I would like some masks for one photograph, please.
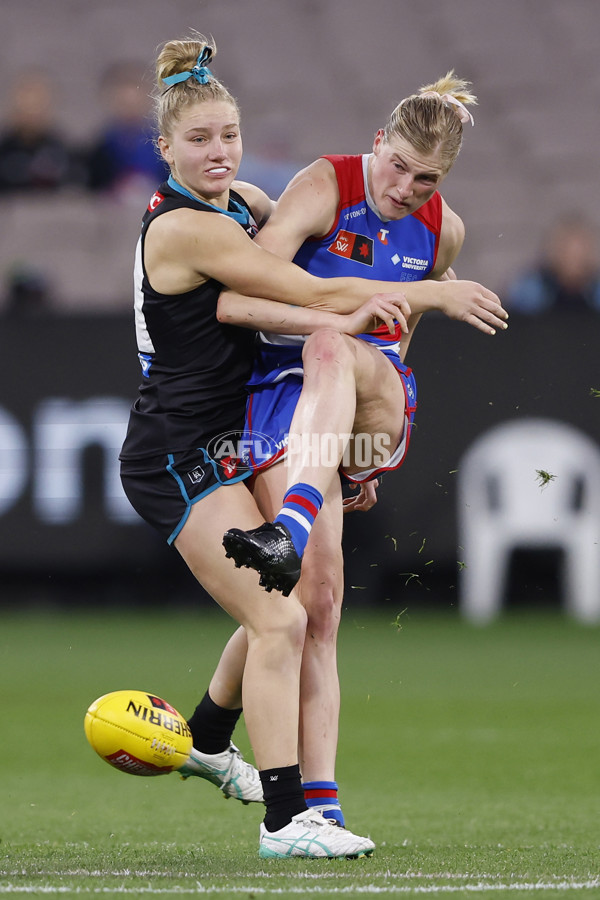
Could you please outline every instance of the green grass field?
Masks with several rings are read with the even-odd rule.
[[[98,695],[129,686],[158,693],[188,715],[205,688],[220,648],[234,627],[224,615],[210,612],[108,613],[44,612],[0,615],[2,725],[2,763],[0,781],[0,894],[101,894],[105,895],[204,894],[236,897],[291,896],[439,895],[600,897],[600,630],[582,628],[557,612],[514,613],[488,629],[476,630],[454,616],[346,609],[340,640],[340,663],[343,697],[338,776],[347,823],[359,833],[370,833],[378,847],[373,859],[356,861],[259,861],[256,848],[262,808],[224,800],[215,787],[198,779],[138,778],[113,770],[90,749],[83,732],[84,710]],[[245,732],[237,730],[236,742],[251,757]]]

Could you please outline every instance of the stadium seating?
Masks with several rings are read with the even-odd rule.
[[[92,5],[70,0],[56,0],[50,5],[24,0],[3,11],[3,50],[0,73],[7,91],[18,70],[39,63],[58,88],[57,126],[79,144],[88,139],[100,125],[99,81],[110,62],[140,59],[140,90],[151,90],[154,50],[162,40],[185,33],[191,26],[215,35],[219,48],[215,70],[240,100],[246,150],[260,148],[266,125],[280,127],[299,167],[324,152],[368,152],[372,136],[399,99],[452,68],[472,82],[479,99],[475,128],[467,130],[464,148],[442,193],[467,224],[467,239],[457,267],[459,275],[484,282],[500,293],[512,275],[535,255],[543,227],[556,214],[575,207],[596,218],[600,157],[596,152],[596,115],[600,91],[597,63],[597,36],[600,31],[600,4],[595,0],[544,0],[461,0],[461,4],[445,4],[432,0],[373,0],[368,5],[358,0],[263,0],[258,4],[219,0],[178,0],[178,4],[108,2]],[[48,211],[68,220],[64,239],[5,201],[1,201],[0,277],[26,249],[37,254],[56,284],[55,306],[73,309],[129,308],[131,256],[141,211],[83,210],[83,202],[68,198]]]

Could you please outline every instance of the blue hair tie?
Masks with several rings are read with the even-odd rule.
[[[212,57],[212,49],[206,46],[197,59],[196,65],[191,70],[175,74],[162,79],[163,83],[169,87],[187,80],[192,77],[200,84],[205,84],[209,82],[212,75],[212,71],[204,64],[211,61]]]

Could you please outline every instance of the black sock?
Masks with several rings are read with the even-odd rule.
[[[263,770],[259,773],[263,789],[266,812],[264,823],[267,830],[271,832],[277,831],[290,823],[293,816],[307,809],[302,786],[299,765],[285,767]]]
[[[208,754],[216,754],[225,751],[229,746],[230,740],[238,720],[242,712],[242,708],[231,710],[223,708],[214,703],[207,691],[188,722],[192,735],[194,748]]]

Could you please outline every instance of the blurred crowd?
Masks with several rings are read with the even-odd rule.
[[[100,101],[104,121],[98,133],[85,146],[76,146],[67,139],[56,125],[56,97],[50,81],[41,73],[23,75],[15,81],[5,121],[0,124],[0,197],[22,193],[51,191],[74,186],[98,193],[112,193],[120,199],[130,194],[144,196],[165,178],[169,172],[156,147],[151,96],[140,83],[141,63],[124,62],[110,67],[100,81]],[[300,166],[291,160],[291,149],[282,132],[271,124],[266,130],[264,144],[256,154],[245,153],[239,178],[257,183],[272,196],[278,196]]]
[[[543,236],[538,258],[524,271],[518,274],[508,285],[503,298],[504,304],[510,311],[530,315],[539,315],[555,310],[562,310],[579,314],[590,312],[600,313],[600,267],[599,236],[595,224],[580,213],[574,212],[559,216]]]
[[[60,98],[55,84],[41,70],[16,74],[7,96],[7,106],[0,124],[0,204],[4,204],[3,224],[4,230],[14,228],[14,204],[27,205],[42,199],[85,196],[121,205],[122,215],[129,216],[129,210],[141,211],[152,193],[169,173],[157,150],[152,96],[148,85],[140,83],[141,63],[126,61],[112,66],[99,80],[98,100],[102,123],[97,132],[80,145],[70,140],[60,127]],[[13,259],[5,239],[0,276],[3,296],[0,305],[5,314],[30,316],[51,307],[50,296],[61,289],[61,283],[56,283],[56,265],[44,266],[23,249],[28,240],[21,232],[18,252]],[[288,143],[274,125],[266,130],[265,145],[255,154],[246,153],[238,177],[257,184],[273,197],[279,195],[291,177],[301,166],[290,159]],[[122,278],[123,291],[128,293],[128,284]],[[99,298],[95,308],[102,306]]]
[[[25,73],[16,77],[10,93],[10,104],[0,125],[0,201],[22,197],[42,197],[69,190],[135,205],[137,210],[169,173],[156,148],[151,94],[140,82],[140,64],[125,62],[112,66],[99,81],[99,101],[102,112],[102,126],[83,146],[70,142],[57,125],[57,96],[52,82],[41,72]],[[576,210],[559,214],[544,234],[540,228],[539,253],[521,273],[507,273],[505,284],[496,288],[509,312],[531,316],[559,309],[579,314],[600,312],[600,242],[597,225]],[[245,151],[239,178],[258,184],[272,197],[277,197],[300,166],[295,160],[284,131],[275,121],[265,128],[263,145],[255,153]],[[3,312],[29,314],[43,309],[50,287],[43,272],[22,259],[0,274],[4,284]]]
[[[163,180],[166,169],[155,148],[151,116],[151,99],[139,86],[139,67],[125,63],[112,68],[102,79],[100,92],[104,116],[103,127],[86,146],[73,146],[56,126],[55,97],[51,83],[41,74],[36,73],[17,79],[11,97],[11,104],[0,132],[0,196],[25,192],[46,192],[72,186],[107,192],[129,190],[143,184],[144,189]]]

